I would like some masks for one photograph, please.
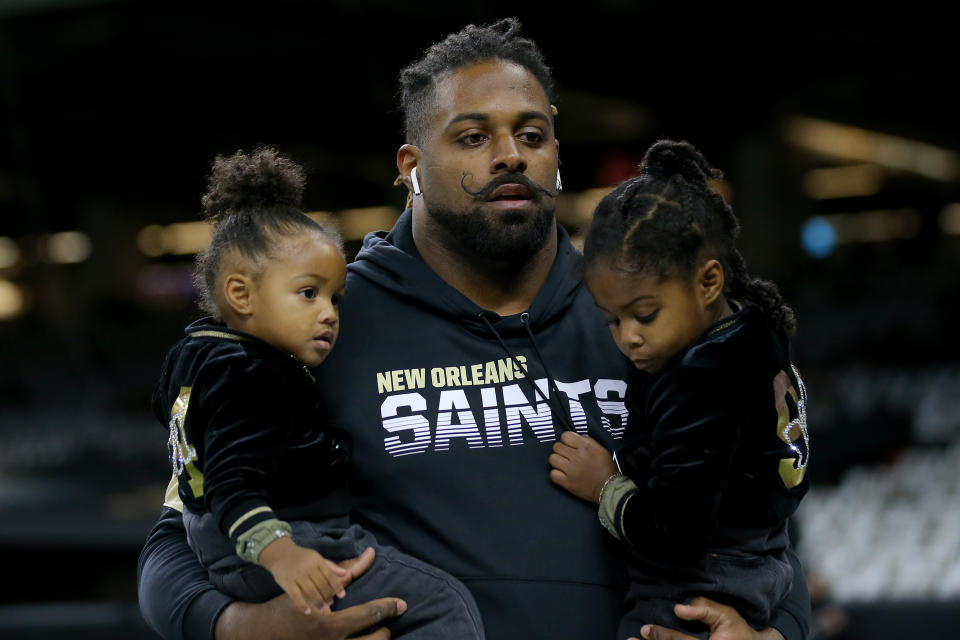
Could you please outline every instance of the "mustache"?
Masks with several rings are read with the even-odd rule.
[[[488,200],[495,189],[505,184],[519,184],[524,186],[532,193],[534,201],[539,201],[544,195],[554,198],[559,195],[560,191],[553,191],[534,182],[524,174],[520,173],[511,173],[501,174],[495,177],[477,191],[473,191],[466,186],[465,181],[470,174],[464,173],[461,182],[461,188],[468,194],[475,198]]]

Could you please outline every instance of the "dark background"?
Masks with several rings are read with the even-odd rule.
[[[209,162],[216,154],[274,143],[308,168],[306,209],[333,212],[355,253],[363,230],[391,223],[389,212],[366,218],[348,209],[403,206],[406,191],[393,187],[396,149],[404,142],[395,94],[397,73],[429,44],[464,25],[516,14],[555,69],[565,196],[558,214],[574,235],[585,220],[579,200],[628,176],[648,145],[662,136],[689,139],[726,173],[725,192],[744,224],[743,249],[752,270],[778,282],[800,319],[795,358],[808,383],[813,448],[812,477],[823,497],[843,486],[851,468],[882,475],[897,466],[906,451],[950,452],[959,439],[960,343],[955,336],[960,230],[948,231],[960,194],[960,129],[957,125],[955,28],[945,14],[921,4],[899,5],[895,14],[845,3],[798,3],[750,9],[680,3],[598,1],[571,5],[415,2],[140,3],[129,1],[8,0],[0,3],[0,540],[6,578],[0,588],[0,628],[18,637],[53,637],[53,627],[94,630],[89,637],[132,637],[141,631],[134,607],[136,554],[158,510],[169,473],[164,432],[149,415],[149,397],[164,351],[198,313],[190,298],[191,256],[145,256],[136,245],[141,228],[195,220]],[[960,589],[941,585],[899,594],[838,589],[853,621],[845,637],[886,637],[869,626],[896,601],[903,625],[920,618],[956,625]],[[869,195],[813,199],[804,186],[811,170],[867,166],[881,182]],[[861,150],[846,154],[815,152],[794,133],[810,122],[855,126]],[[812,257],[801,242],[804,225],[819,215],[842,237],[829,256]],[[73,265],[52,258],[50,234],[80,230],[90,242],[89,257]],[[18,311],[1,311],[12,286],[22,302]],[[942,176],[930,171],[929,145],[937,150]],[[901,632],[890,620],[880,625],[891,637]],[[829,544],[864,544],[841,537]]]

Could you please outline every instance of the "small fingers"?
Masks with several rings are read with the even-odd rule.
[[[560,442],[572,448],[578,448],[584,446],[588,440],[590,440],[589,436],[583,436],[573,431],[566,430],[560,435]]]
[[[304,596],[312,606],[313,610],[321,610],[333,601],[333,593],[324,580],[313,575],[311,575],[309,580],[305,581],[303,587]]]
[[[289,594],[295,609],[309,615],[311,610],[299,586],[293,584],[292,588],[286,590],[288,594]]]
[[[563,472],[557,469],[552,469],[550,472],[550,479],[556,484],[564,488],[568,487],[569,481],[568,475]]]
[[[578,455],[581,451],[577,448],[571,447],[565,444],[561,443],[554,443],[553,450],[555,455],[560,455],[567,458],[571,458]]]
[[[577,450],[563,443],[559,442],[555,442],[552,447],[552,451],[554,455],[559,455],[568,458],[576,454]]]
[[[570,463],[569,459],[564,457],[557,454],[551,454],[548,458],[548,463],[555,469],[564,469]]]
[[[331,585],[334,589],[337,597],[341,598],[345,597],[344,580],[342,579],[349,575],[349,571],[342,568],[334,562],[328,560],[324,560],[329,571],[324,573]]]
[[[331,561],[325,559],[326,564],[332,573],[339,578],[347,576],[350,572],[346,569]]]

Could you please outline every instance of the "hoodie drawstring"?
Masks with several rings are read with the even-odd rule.
[[[560,396],[560,392],[556,385],[555,379],[548,367],[546,362],[541,353],[529,322],[529,314],[525,312],[521,314],[520,319],[525,328],[536,353],[537,357],[547,376],[549,388],[559,401]],[[560,411],[559,414],[565,430],[576,431],[565,411]]]
[[[529,314],[525,312],[519,317],[526,330],[540,364],[547,375],[548,389],[552,391],[555,398],[559,399],[560,393],[555,381],[542,356],[529,323]],[[554,405],[533,381],[528,374],[526,377],[536,397],[550,406],[553,413],[559,417],[562,424],[563,430],[576,431],[569,417],[565,411],[558,411]],[[522,371],[523,369],[516,357],[510,350],[498,332],[487,318],[485,313],[481,312],[477,315],[486,325],[493,334],[507,355],[512,361],[517,370]]]

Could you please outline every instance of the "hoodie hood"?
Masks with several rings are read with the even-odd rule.
[[[417,250],[412,237],[412,210],[408,209],[402,213],[392,231],[375,232],[367,235],[355,261],[347,267],[351,272],[402,298],[408,299],[449,319],[455,320],[468,329],[489,335],[489,327],[479,318],[482,313],[498,331],[506,335],[526,332],[519,315],[502,316],[482,308],[448,284],[425,263]],[[546,280],[527,312],[531,328],[536,331],[556,320],[572,303],[582,284],[579,277],[581,255],[570,243],[565,230],[557,224],[558,240],[558,253]]]

